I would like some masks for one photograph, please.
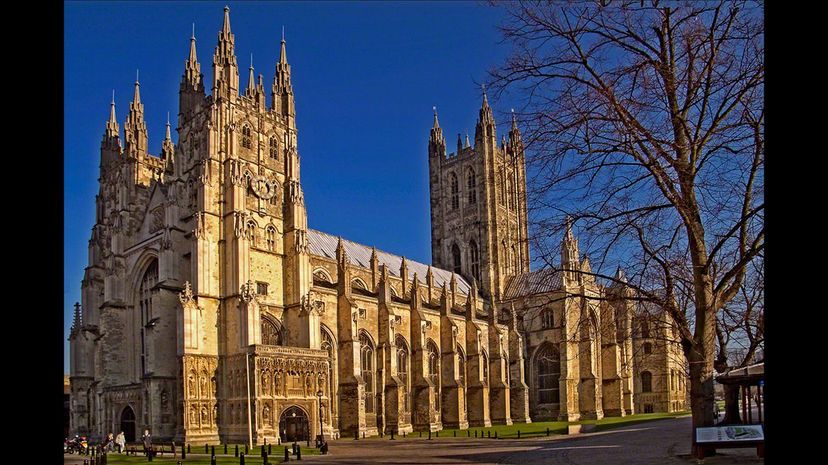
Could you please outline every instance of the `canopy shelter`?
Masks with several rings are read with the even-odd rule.
[[[741,388],[740,393],[742,401],[742,421],[749,424],[754,423],[752,410],[753,388],[755,385],[755,398],[758,414],[757,423],[763,423],[762,417],[763,405],[764,367],[764,362],[755,364],[744,367],[731,370],[722,375],[716,377],[716,381],[725,385],[737,385]]]

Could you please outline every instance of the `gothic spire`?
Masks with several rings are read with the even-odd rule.
[[[580,268],[578,244],[577,240],[572,232],[572,222],[571,217],[567,215],[565,222],[565,231],[561,246],[561,267],[567,270],[571,273]]]
[[[230,21],[229,13],[230,9],[229,6],[225,6],[224,9],[224,17],[222,29],[222,33],[227,35],[231,34]]]
[[[249,77],[247,91],[247,95],[250,96],[254,94],[256,89],[255,88],[255,80],[253,62],[253,54],[251,53],[249,72]]]
[[[438,118],[436,107],[437,106],[433,106],[433,113],[434,117],[433,122],[433,129],[438,129],[440,128]]]
[[[484,138],[495,137],[496,134],[495,129],[495,124],[491,108],[489,105],[485,88],[485,84],[482,85],[483,97],[482,105],[479,111],[479,117],[476,125],[475,136],[476,141],[481,140]],[[496,144],[496,139],[493,143]]]
[[[234,51],[234,35],[231,31],[229,14],[230,10],[228,6],[224,7],[224,20],[222,28],[218,35],[218,41],[214,55],[213,62],[213,88],[214,96],[235,99],[236,95],[239,90],[239,83],[238,68]]]
[[[138,71],[136,71],[136,77],[134,95],[133,100],[130,104],[129,112],[125,124],[125,136],[126,146],[130,156],[138,156],[138,154],[145,154],[147,151],[147,133],[146,124],[144,120],[144,106],[141,102],[140,97],[140,84],[138,78]]]
[[[171,173],[173,166],[172,167],[174,147],[171,137],[171,126],[168,111],[167,116],[165,138],[162,143],[161,158],[166,161],[166,169]]]
[[[185,63],[185,70],[183,78],[182,87],[186,84],[188,89],[198,90],[199,86],[203,85],[202,79],[203,79],[200,69],[200,63],[198,62],[196,48],[196,39],[194,33],[194,22],[193,25],[193,32],[190,39],[190,46],[189,55]]]
[[[73,323],[71,329],[72,334],[79,331],[82,325],[82,316],[80,303],[76,302],[74,306],[74,312]]]
[[[442,130],[439,125],[437,114],[436,105],[433,108],[434,115],[433,126],[430,131],[430,137],[429,152],[430,156],[441,156],[445,157],[445,141],[443,137]]]
[[[133,103],[140,104],[140,91],[139,74],[139,70],[136,70],[136,79],[135,83],[134,92]]]
[[[284,28],[283,28],[279,60],[276,65],[276,70],[272,87],[273,105],[274,110],[280,112],[284,115],[294,115],[295,112],[290,74],[290,65],[288,64],[286,52],[286,42],[284,36]]]
[[[113,88],[111,105],[110,106],[110,114],[109,119],[106,124],[105,137],[109,139],[112,138],[118,138],[119,134],[119,126],[116,119],[115,102],[115,92]]]

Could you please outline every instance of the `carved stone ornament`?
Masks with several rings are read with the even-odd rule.
[[[184,285],[184,289],[180,292],[179,297],[180,302],[185,306],[191,303],[195,300],[193,294],[191,285],[189,281],[185,281]]]
[[[255,284],[252,280],[248,280],[246,283],[241,286],[240,299],[245,303],[249,303],[253,301],[256,297],[256,289]]]
[[[325,305],[324,301],[320,300],[314,291],[310,291],[305,295],[300,298],[301,315],[307,315],[312,312],[319,316],[323,316],[325,312]]]
[[[170,231],[169,229],[165,229],[160,240],[160,245],[162,249],[167,250],[171,249],[173,244]]]
[[[196,239],[201,238],[204,234],[204,227],[203,222],[204,218],[204,214],[200,212],[196,212],[194,215],[194,225],[193,234]]]
[[[234,233],[236,237],[246,237],[247,231],[246,232],[247,226],[247,214],[244,212],[234,212]]]
[[[309,248],[307,236],[307,231],[300,229],[296,231],[294,249],[296,253],[309,253]]]

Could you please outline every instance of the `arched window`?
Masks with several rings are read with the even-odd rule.
[[[402,384],[403,394],[403,411],[408,412],[410,411],[408,379],[409,380],[408,368],[409,362],[409,353],[407,345],[405,341],[401,335],[397,335],[395,341],[397,349],[397,372]]]
[[[242,146],[247,149],[252,149],[252,144],[251,129],[249,125],[245,124],[242,129]]]
[[[257,236],[257,224],[253,221],[249,221],[247,225],[248,227],[248,233],[251,247],[258,247]]]
[[[642,392],[647,393],[652,392],[652,375],[649,371],[645,371],[640,374],[641,378]]]
[[[489,377],[489,360],[487,355],[485,351],[482,354],[483,374],[483,378],[482,380],[484,385],[488,385]]]
[[[511,251],[510,258],[512,274],[516,275],[517,273],[518,275],[517,258],[517,250],[515,245],[513,244],[511,247]]]
[[[318,268],[313,272],[314,280],[322,281],[328,283],[333,283],[332,279],[329,273],[325,269],[321,268]]]
[[[467,176],[468,198],[468,204],[476,204],[476,175],[473,169],[470,168]]]
[[[458,378],[461,386],[464,387],[466,386],[466,362],[464,352],[459,344],[456,349],[457,354],[458,366]]]
[[[363,280],[359,278],[356,278],[352,280],[352,288],[355,288],[364,290],[368,290],[368,288],[366,284]]]
[[[145,271],[140,284],[138,297],[141,322],[140,331],[140,362],[141,368],[140,375],[146,374],[146,358],[147,352],[146,333],[147,329],[146,326],[152,318],[152,296],[155,292],[153,289],[156,285],[158,281],[158,263],[156,259],[153,259]]]
[[[511,211],[514,209],[515,199],[514,182],[511,176],[508,176],[508,189],[507,193],[508,197],[508,207]]]
[[[554,323],[553,310],[551,309],[544,309],[541,314],[542,326],[543,329],[549,329],[554,327]]]
[[[433,340],[429,340],[427,344],[428,356],[428,371],[429,377],[435,387],[435,392],[433,408],[436,411],[440,412],[440,405],[439,401],[440,397],[440,352]]]
[[[337,405],[335,401],[337,381],[335,377],[337,372],[336,357],[336,345],[330,332],[326,328],[322,327],[320,328],[321,336],[321,349],[327,352],[330,370],[328,377],[328,406],[332,419],[336,414]]]
[[[643,344],[643,353],[646,354],[651,354],[652,352],[652,344],[648,342],[648,343]]]
[[[283,342],[282,335],[279,324],[267,317],[261,317],[261,326],[262,344],[264,345],[281,346]]]
[[[279,207],[279,200],[280,196],[279,191],[279,187],[277,183],[275,188],[276,190],[273,194],[268,200],[269,203],[273,206]]]
[[[374,413],[374,349],[372,343],[366,332],[362,332],[359,337],[361,349],[361,372],[365,384],[364,395],[365,413]]]
[[[452,245],[453,269],[454,273],[459,274],[461,273],[461,253],[459,248],[456,243]]]
[[[276,136],[272,136],[269,140],[269,157],[272,159],[276,160],[279,158],[278,155],[278,140]]]
[[[470,247],[470,251],[471,269],[473,277],[479,282],[480,280],[479,250],[475,241],[471,240],[469,245]]]
[[[270,224],[266,229],[266,233],[267,251],[275,251],[275,238],[276,232],[275,228]]]
[[[503,192],[505,188],[503,181],[503,175],[500,171],[497,174],[497,183],[496,187],[498,204],[505,206],[504,197]]]
[[[642,338],[649,338],[650,336],[650,330],[649,323],[647,319],[642,317],[640,320],[640,333]]]
[[[450,173],[449,176],[450,187],[451,197],[451,209],[454,210],[459,208],[459,185],[457,177],[455,173]]]
[[[554,404],[560,402],[559,391],[560,367],[560,355],[558,350],[554,345],[547,343],[541,348],[536,356],[536,366],[538,393],[538,404]]]
[[[253,182],[252,177],[248,176],[247,176],[245,180],[246,188],[246,196],[250,199],[255,199],[255,194],[253,188]]]

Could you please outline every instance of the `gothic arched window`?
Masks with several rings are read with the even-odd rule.
[[[468,174],[467,178],[468,196],[468,204],[476,204],[476,175],[473,169],[470,168]]]
[[[247,149],[252,149],[252,144],[251,129],[249,125],[245,124],[242,129],[242,146]]]
[[[266,345],[281,346],[282,344],[282,333],[278,324],[269,318],[263,317],[261,320],[261,324],[262,344]]]
[[[513,244],[511,247],[511,254],[510,258],[511,264],[512,274],[518,274],[517,257],[517,250],[515,245]]]
[[[440,385],[440,352],[433,340],[429,340],[427,344],[428,356],[428,371],[429,377],[435,387],[434,403],[433,407],[435,411],[439,411]]]
[[[648,371],[644,371],[640,374],[641,378],[642,392],[647,393],[652,392],[652,374]]]
[[[650,328],[648,320],[645,318],[641,318],[640,321],[640,334],[642,338],[649,338],[650,336]]]
[[[483,373],[483,377],[482,380],[484,385],[488,385],[489,377],[489,361],[488,356],[485,351],[482,354]]]
[[[508,198],[508,208],[513,211],[515,207],[515,196],[514,181],[510,175],[508,178],[508,188],[507,192]]]
[[[138,296],[141,322],[140,331],[140,354],[141,376],[146,372],[146,358],[147,352],[146,333],[147,329],[146,326],[152,318],[152,296],[155,292],[153,289],[158,281],[158,264],[157,259],[153,259],[145,271],[140,284]]]
[[[276,160],[279,158],[278,155],[278,140],[276,136],[272,136],[269,140],[269,157],[272,159]]]
[[[461,273],[461,253],[459,248],[456,243],[452,245],[453,269],[454,273],[459,274]]]
[[[275,251],[275,240],[276,232],[275,228],[270,224],[266,229],[266,233],[267,251]]]
[[[364,393],[365,413],[374,413],[374,347],[366,332],[362,332],[359,337],[361,349],[361,372],[365,386]]]
[[[457,351],[458,369],[458,378],[461,386],[466,387],[466,362],[464,353],[461,347],[458,344],[456,351]]]
[[[643,344],[643,353],[646,354],[651,354],[652,352],[652,344],[648,342],[648,343]]]
[[[451,209],[454,210],[459,208],[459,185],[457,177],[455,173],[450,173],[449,176],[450,187],[451,199]]]
[[[559,390],[560,366],[560,353],[554,345],[546,343],[539,351],[536,357],[536,366],[538,393],[538,403],[542,404],[555,403],[560,403]]]
[[[470,249],[471,272],[474,278],[479,282],[480,280],[479,250],[475,241],[471,240],[469,245]]]
[[[330,370],[328,376],[328,407],[332,416],[335,415],[336,409],[335,394],[336,396],[336,378],[335,378],[337,370],[336,359],[336,345],[331,334],[323,326],[320,330],[322,343],[321,344],[321,349],[327,352]]]
[[[409,391],[408,382],[409,376],[408,372],[409,358],[409,353],[407,345],[401,335],[396,335],[397,359],[397,373],[402,383],[403,391],[403,412],[409,412],[410,408],[409,401]]]
[[[257,224],[253,221],[249,221],[247,225],[248,229],[248,233],[251,247],[258,247],[257,238]]]

